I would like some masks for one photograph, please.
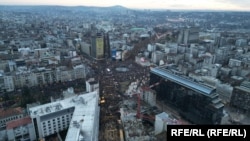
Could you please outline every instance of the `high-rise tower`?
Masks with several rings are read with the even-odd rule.
[[[103,59],[104,57],[104,37],[102,33],[97,33],[94,35],[92,35],[91,44],[91,55],[94,59],[99,60]]]

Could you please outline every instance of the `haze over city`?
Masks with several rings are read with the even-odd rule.
[[[99,0],[0,0],[0,141],[170,141],[188,137],[190,139],[204,136],[204,140],[230,136],[243,138],[250,141],[250,136],[246,135],[249,128],[241,125],[250,125],[250,7],[250,0],[134,0]],[[195,125],[193,129],[189,126],[185,130],[184,125]]]
[[[196,10],[222,10],[245,11],[249,11],[250,3],[250,1],[246,0],[239,0],[241,1],[233,0],[188,0],[190,1],[182,0],[150,0],[138,0],[134,1],[122,0],[116,1],[118,0],[107,0],[103,1],[93,0],[63,0],[65,1],[59,0],[52,0],[54,1],[48,0],[39,1],[29,0],[1,0],[0,5],[51,5],[72,6],[98,6],[105,7],[109,6],[120,5],[128,8],[145,9],[175,9]]]

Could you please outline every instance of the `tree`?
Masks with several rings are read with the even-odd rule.
[[[25,109],[26,105],[26,104],[33,103],[35,101],[33,97],[30,93],[30,89],[26,86],[22,88],[22,92],[21,103],[21,107],[24,107]]]
[[[7,102],[8,101],[10,100],[9,94],[5,91],[3,97],[3,101]]]

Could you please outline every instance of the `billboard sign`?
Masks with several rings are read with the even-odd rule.
[[[96,38],[96,57],[99,58],[103,58],[104,54],[104,41],[102,37],[100,38]]]

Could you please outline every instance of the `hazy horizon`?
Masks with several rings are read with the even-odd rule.
[[[127,8],[138,9],[160,9],[179,10],[183,9],[184,10],[199,10],[232,11],[250,11],[250,1],[248,0],[243,0],[239,1],[235,0],[203,0],[191,0],[187,1],[183,0],[167,0],[169,1],[161,0],[140,0],[134,1],[122,0],[116,1],[118,0],[108,0],[104,1],[90,0],[84,0],[86,1],[78,0],[74,0],[68,1],[70,0],[64,1],[56,0],[52,1],[48,0],[39,1],[29,0],[0,0],[0,5],[13,6],[44,6],[42,5],[51,6],[89,6],[106,7],[119,5]]]

